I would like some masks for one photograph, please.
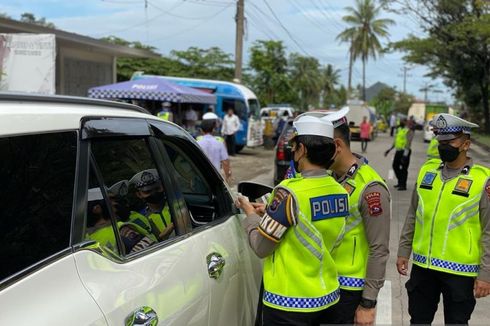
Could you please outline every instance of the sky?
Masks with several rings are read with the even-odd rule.
[[[167,55],[173,50],[185,50],[192,46],[203,48],[219,47],[225,52],[234,54],[235,44],[235,22],[236,4],[235,0],[53,0],[3,0],[0,12],[6,13],[14,19],[19,19],[22,13],[27,12],[33,13],[38,18],[45,17],[47,21],[52,22],[60,29],[96,38],[113,35],[131,41],[138,41],[156,47],[159,53]],[[245,0],[246,32],[244,46],[244,64],[248,63],[249,49],[255,40],[282,40],[288,53],[294,52],[315,57],[324,65],[329,64],[340,70],[341,82],[346,86],[348,77],[348,44],[340,44],[335,37],[348,26],[342,21],[342,16],[346,14],[345,7],[355,5],[355,0]],[[403,67],[407,66],[403,59],[403,53],[396,52],[387,54],[375,61],[370,59],[366,67],[366,83],[367,87],[378,81],[382,82],[399,90],[403,90]],[[411,65],[408,71],[406,90],[420,99],[424,99],[424,93],[419,90],[427,84],[434,85],[434,89],[440,92],[428,92],[429,101],[451,101],[451,91],[445,88],[441,80],[433,80],[424,76],[428,71],[426,67]],[[397,24],[389,28],[390,35],[389,40],[383,40],[383,44],[403,39],[411,33],[423,37],[423,33],[415,22],[404,16],[383,12],[380,17],[393,19]],[[362,83],[362,65],[359,61],[355,63],[353,74],[353,86]]]

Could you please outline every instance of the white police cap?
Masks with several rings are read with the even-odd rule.
[[[95,201],[103,200],[103,196],[101,191],[99,187],[95,187],[97,188],[92,188],[88,189],[88,196],[87,200],[88,202]]]
[[[323,120],[317,117],[306,115],[298,116],[293,122],[293,127],[295,128],[295,132],[294,136],[309,135],[325,137],[333,139],[333,135],[334,129],[332,123],[329,121]]]
[[[350,111],[349,107],[343,107],[343,108],[337,111],[329,112],[321,119],[329,121],[333,124],[334,128],[336,128],[342,125],[347,123],[347,119],[346,116],[349,112]]]
[[[218,117],[215,113],[211,112],[208,112],[204,114],[203,113],[202,120],[217,120],[218,118]]]
[[[465,120],[456,116],[449,114],[445,113],[441,113],[435,115],[429,123],[433,128],[433,130],[436,135],[437,140],[450,140],[454,139],[458,137],[460,133],[469,134],[471,133],[471,128],[475,128],[479,127],[478,125]]]
[[[162,102],[161,106],[165,108],[169,108],[173,105],[169,102],[167,101],[163,102]]]
[[[148,191],[153,189],[160,185],[160,178],[156,169],[147,169],[140,172],[136,174],[129,180],[129,184],[142,191]]]
[[[122,197],[127,195],[128,194],[129,182],[128,180],[122,180],[118,182],[117,182],[110,187],[108,189],[108,193],[111,195],[117,196],[121,196]]]

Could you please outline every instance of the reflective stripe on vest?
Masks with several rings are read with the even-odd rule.
[[[417,181],[417,192],[419,200],[419,204],[416,210],[415,229],[413,240],[413,256],[414,264],[426,268],[463,276],[476,276],[479,270],[481,250],[480,245],[481,234],[479,204],[486,183],[490,175],[490,169],[474,164],[469,170],[468,174],[460,174],[454,178],[443,182],[441,177],[440,160],[434,159],[426,162],[420,171]]]
[[[398,128],[396,132],[395,141],[395,149],[397,150],[401,150],[405,149],[407,142],[407,135],[409,131],[409,129],[405,127],[403,128]]]
[[[347,192],[330,176],[307,178],[297,178],[284,180],[280,185],[288,189],[293,195],[300,211],[296,225],[287,230],[272,255],[265,258],[263,271],[264,289],[263,304],[276,309],[287,311],[308,312],[320,311],[337,302],[339,298],[339,286],[335,264],[330,253],[335,244],[342,235],[345,224],[345,216],[333,217],[312,221],[312,205],[309,200],[328,195],[342,195],[347,198]]]
[[[340,285],[342,289],[353,290],[362,290],[364,286],[369,252],[369,245],[367,239],[362,216],[359,210],[359,204],[361,200],[361,196],[366,188],[374,182],[376,182],[386,187],[385,182],[373,168],[366,164],[362,164],[357,170],[354,175],[343,180],[342,185],[350,192],[349,203],[349,215],[346,222],[346,226],[344,235],[340,245],[333,250],[332,255],[335,261],[338,271]]]

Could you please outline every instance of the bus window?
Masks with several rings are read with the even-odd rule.
[[[259,115],[259,111],[260,109],[259,102],[255,99],[250,99],[249,101],[248,99],[249,111],[249,116],[258,119]]]
[[[224,114],[226,114],[228,109],[231,108],[233,109],[235,114],[241,119],[239,120],[243,120],[247,121],[248,117],[247,113],[247,109],[244,101],[235,99],[223,99],[223,108]]]

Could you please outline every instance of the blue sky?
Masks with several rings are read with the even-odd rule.
[[[17,20],[22,12],[30,12],[39,17],[44,17],[61,29],[97,38],[112,35],[133,41],[139,41],[156,47],[160,53],[167,54],[172,50],[184,50],[192,46],[206,48],[217,46],[229,53],[234,53],[235,31],[234,17],[236,8],[234,0],[147,0],[147,9],[144,0],[14,0],[3,0],[0,10]],[[346,84],[348,72],[348,45],[336,42],[335,37],[346,26],[341,19],[345,12],[344,7],[354,5],[354,0],[245,0],[246,21],[245,62],[248,58],[248,49],[257,39],[281,39],[289,52],[297,52],[318,58],[323,65],[329,63],[341,70],[342,81]],[[404,64],[401,53],[391,53],[375,61],[371,60],[367,67],[367,85],[380,81],[403,90],[402,68]],[[410,69],[407,81],[407,91],[422,99],[423,95],[419,90],[426,82],[436,85],[444,93],[429,93],[429,100],[451,100],[450,91],[445,88],[440,80],[433,81],[423,75],[427,72],[426,67],[416,66]],[[396,25],[390,28],[390,41],[403,40],[409,33],[422,34],[417,25],[406,17],[383,12],[383,17],[389,17],[396,21]],[[362,82],[362,65],[357,61],[353,75],[353,85]],[[273,17],[267,3],[284,27]]]

